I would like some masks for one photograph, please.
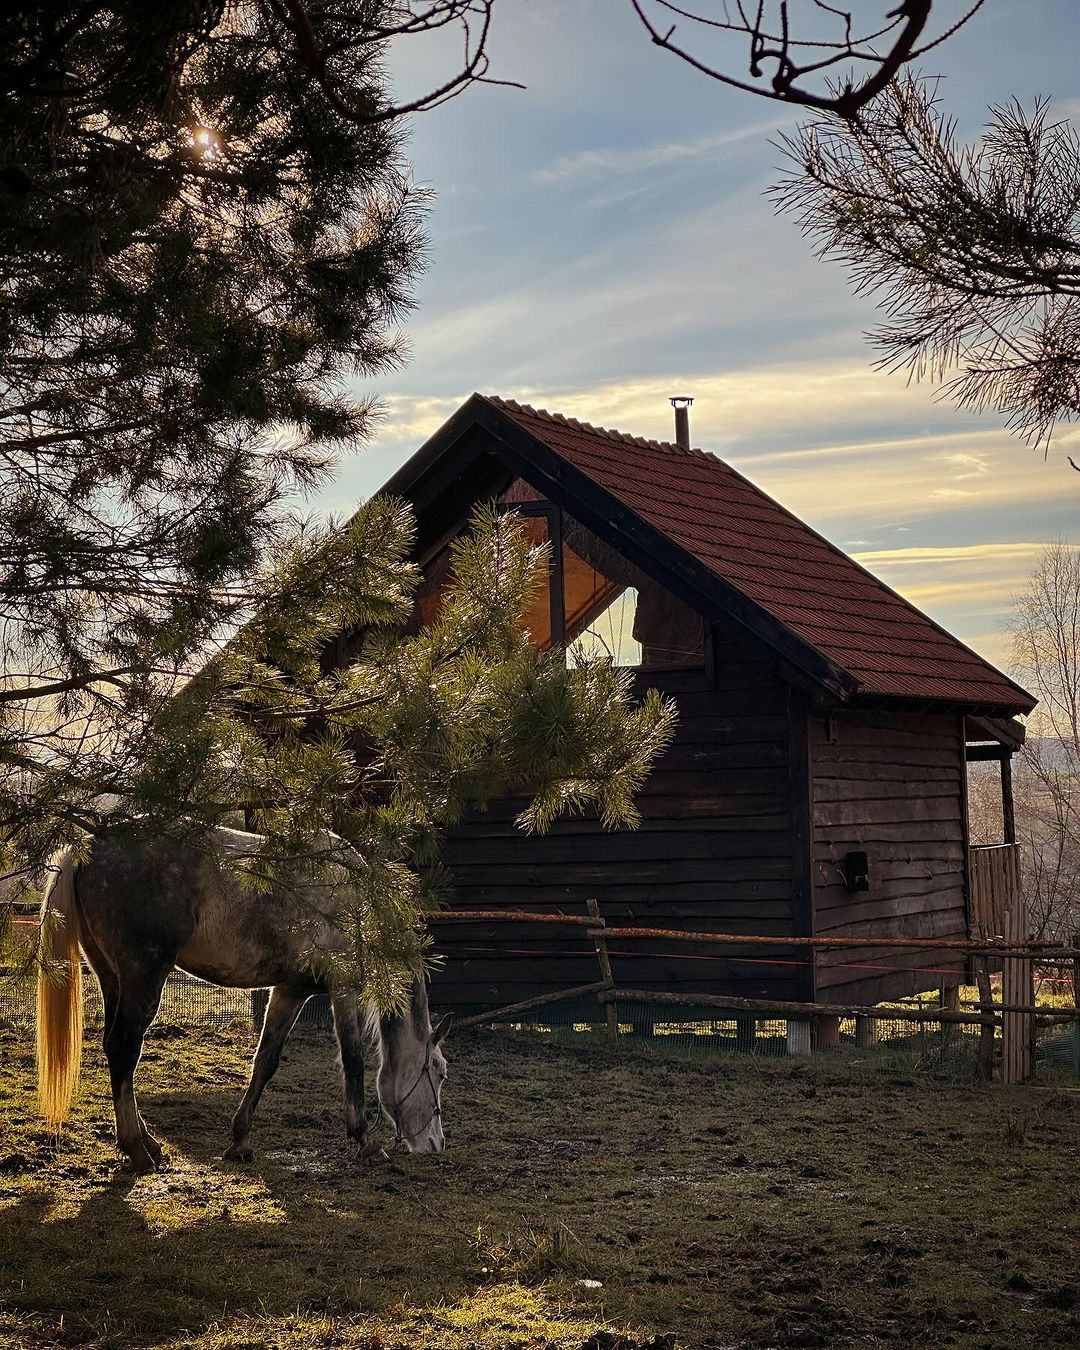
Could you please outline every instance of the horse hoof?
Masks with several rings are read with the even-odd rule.
[[[152,1174],[158,1170],[158,1164],[144,1148],[136,1152],[125,1155],[122,1165],[125,1170],[129,1170],[140,1176]]]
[[[389,1155],[383,1147],[377,1143],[369,1142],[362,1147],[360,1151],[360,1157],[362,1161],[369,1162],[381,1162],[388,1161]]]
[[[224,1160],[229,1161],[243,1163],[251,1163],[254,1157],[253,1150],[250,1146],[232,1144],[224,1152],[222,1156]]]

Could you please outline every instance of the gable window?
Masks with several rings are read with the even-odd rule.
[[[544,650],[560,644],[571,661],[577,656],[609,658],[613,665],[630,668],[701,668],[705,658],[704,627],[701,616],[627,560],[622,554],[518,478],[498,498],[499,505],[518,514],[530,542],[549,544],[548,586],[539,588],[523,623],[533,642]],[[435,618],[449,574],[449,549],[444,547],[423,567],[424,577],[417,593],[417,617],[421,624]]]
[[[651,668],[700,666],[704,660],[704,631],[701,617],[574,519],[562,513],[562,580],[565,616],[565,642],[569,655],[606,656],[617,666]]]

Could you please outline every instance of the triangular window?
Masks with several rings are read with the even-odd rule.
[[[701,616],[564,511],[542,497],[522,479],[515,479],[498,499],[499,505],[517,512],[531,541],[550,545],[549,586],[540,590],[524,622],[532,639],[541,649],[562,645],[571,661],[577,656],[606,657],[616,666],[635,668],[700,668],[704,662],[704,628]],[[424,579],[417,595],[418,620],[425,623],[436,615],[448,574],[449,550],[444,547],[424,566]]]

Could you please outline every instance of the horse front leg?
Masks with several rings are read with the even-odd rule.
[[[332,1000],[335,1030],[340,1050],[343,1079],[346,1131],[349,1137],[360,1145],[362,1157],[369,1157],[382,1151],[368,1140],[365,1110],[363,1021],[358,1001],[354,996],[338,994]]]
[[[247,1162],[254,1156],[249,1141],[254,1112],[265,1087],[277,1070],[284,1045],[300,1012],[310,993],[309,989],[297,989],[279,984],[272,989],[248,1084],[232,1123],[232,1142],[222,1155],[227,1160]]]

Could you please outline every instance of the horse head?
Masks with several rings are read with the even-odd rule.
[[[422,976],[415,980],[410,1004],[402,1013],[380,1019],[381,1060],[377,1081],[377,1089],[381,1107],[396,1129],[395,1140],[414,1152],[443,1151],[445,1144],[442,1122],[441,1091],[448,1070],[441,1045],[453,1019],[449,1013],[432,1026],[429,1013],[426,986]]]

